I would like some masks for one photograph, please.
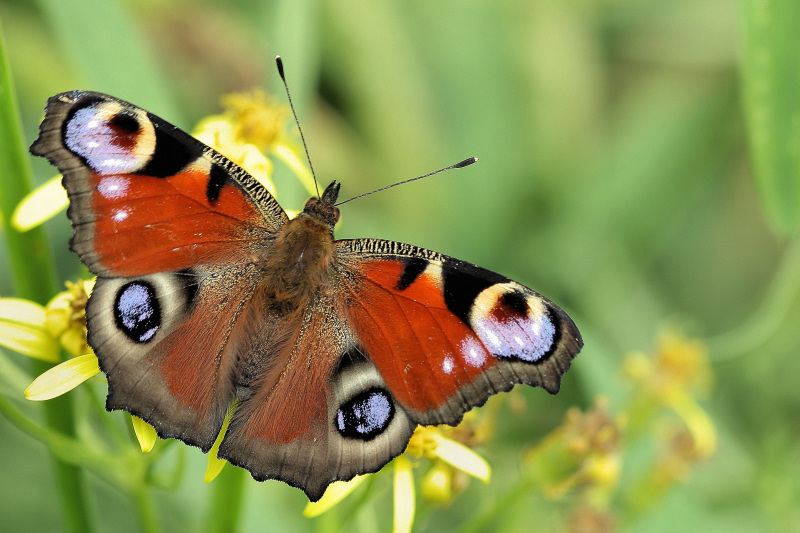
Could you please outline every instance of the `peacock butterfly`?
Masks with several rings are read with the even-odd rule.
[[[583,343],[573,320],[554,303],[529,288],[481,267],[412,245],[377,239],[333,240],[340,184],[333,181],[319,198],[309,198],[302,212],[292,220],[263,186],[239,166],[171,124],[127,102],[96,92],[74,91],[52,96],[31,153],[46,158],[61,171],[71,203],[68,213],[74,229],[71,248],[98,278],[86,310],[88,339],[108,380],[107,410],[126,410],[150,423],[162,438],[176,438],[208,452],[221,430],[227,409],[235,400],[237,406],[218,452],[220,457],[248,470],[256,480],[278,479],[303,490],[311,501],[317,501],[331,482],[378,470],[404,450],[416,425],[458,424],[465,412],[519,383],[542,387],[553,394]]]

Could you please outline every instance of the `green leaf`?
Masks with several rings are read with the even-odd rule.
[[[800,67],[800,3],[795,0],[745,0],[743,4],[744,12],[744,50],[743,65],[744,103],[750,147],[756,178],[764,206],[776,230],[786,236],[796,235],[800,226]]]

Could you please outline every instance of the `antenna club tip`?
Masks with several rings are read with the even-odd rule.
[[[451,168],[462,168],[473,164],[477,162],[479,158],[475,157],[470,157],[452,166],[454,167]]]
[[[284,70],[283,63],[282,59],[280,55],[275,55],[275,59],[279,74],[281,78],[285,80]]]

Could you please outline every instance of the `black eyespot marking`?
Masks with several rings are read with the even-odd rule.
[[[469,315],[475,299],[485,289],[495,284],[509,282],[508,278],[494,272],[469,263],[457,260],[446,256],[443,264],[444,296],[447,308],[462,320],[465,324],[469,325]]]
[[[211,205],[215,204],[219,198],[222,187],[225,185],[229,178],[227,173],[223,168],[216,164],[212,164],[210,172],[210,177],[207,186],[206,196]]]
[[[139,343],[146,343],[152,339],[160,327],[161,323],[160,307],[153,286],[146,282],[140,280],[131,282],[123,286],[118,292],[114,304],[113,312],[118,329],[124,333],[133,341]]]
[[[521,315],[527,315],[529,310],[526,296],[522,292],[514,290],[503,294],[501,298],[501,305],[505,306],[511,309]]]
[[[415,257],[407,261],[395,288],[401,291],[407,289],[424,271],[427,267],[428,261],[422,258]]]
[[[128,112],[123,110],[112,118],[109,122],[112,127],[118,130],[123,134],[132,134],[138,132],[140,128],[140,124],[135,116]]]
[[[372,388],[358,394],[353,398],[345,403],[337,410],[335,422],[337,429],[343,437],[364,440],[370,440],[378,436],[387,429],[394,415],[395,409],[391,399],[385,390],[378,388]]]
[[[144,167],[137,171],[137,174],[166,178],[176,174],[203,154],[202,148],[185,142],[179,135],[183,134],[175,127],[154,121],[155,133],[156,138],[155,149],[150,159]],[[148,118],[153,119],[148,113]]]

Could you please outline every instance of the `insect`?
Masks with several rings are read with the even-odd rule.
[[[334,240],[340,183],[333,182],[292,220],[262,185],[240,167],[176,127],[130,103],[96,92],[74,91],[52,96],[31,153],[45,157],[60,170],[71,202],[68,214],[74,229],[71,248],[98,278],[86,308],[88,339],[108,380],[107,410],[126,410],[150,423],[162,438],[175,438],[208,451],[219,434],[229,405],[238,403],[217,455],[249,471],[256,480],[278,479],[303,490],[311,501],[317,501],[331,482],[378,470],[404,450],[416,425],[457,424],[466,411],[520,382],[555,392],[583,341],[572,319],[554,303],[525,286],[481,267],[412,245],[370,238]]]

